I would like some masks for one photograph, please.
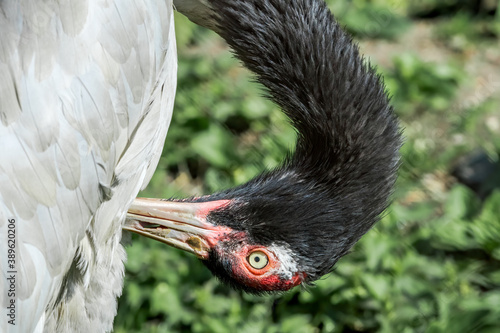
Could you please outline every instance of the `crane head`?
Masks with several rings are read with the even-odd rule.
[[[191,253],[200,258],[216,277],[236,289],[240,289],[252,293],[257,293],[287,290],[304,282],[307,276],[306,267],[301,267],[299,258],[286,242],[268,242],[256,239],[249,230],[237,229],[221,224],[224,218],[232,215],[233,211],[241,204],[233,200],[220,200],[203,202],[170,201],[140,198],[135,200],[130,209],[124,229],[137,233]]]

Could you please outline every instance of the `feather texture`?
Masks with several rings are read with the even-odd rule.
[[[99,332],[111,330],[116,308],[116,297],[121,294],[125,253],[120,243],[122,223],[128,207],[140,189],[147,184],[157,164],[170,121],[176,85],[176,51],[171,1],[120,1],[109,0],[63,1],[8,0],[0,2],[0,148],[2,155],[0,170],[0,244],[4,244],[7,237],[7,218],[16,219],[17,243],[16,331],[29,332],[37,330]],[[4,310],[8,301],[6,293],[1,292],[0,304]],[[7,331],[7,321],[1,320],[0,331]],[[5,278],[7,268],[3,259],[2,270]],[[4,290],[5,279],[1,278],[0,289]],[[2,245],[2,257],[7,249]]]

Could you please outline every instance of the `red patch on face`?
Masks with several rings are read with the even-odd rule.
[[[204,234],[204,238],[207,242],[210,247],[213,247],[221,240],[228,237],[229,234],[234,234],[234,231],[228,227],[215,225],[211,223],[206,220],[207,216],[213,211],[226,206],[232,201],[230,200],[219,200],[217,201],[212,201],[199,203],[195,203],[198,207],[196,214],[196,218],[204,223],[203,228],[210,231]]]
[[[268,275],[266,274],[258,276],[245,271],[236,264],[233,268],[233,272],[234,278],[239,280],[246,285],[250,287],[258,290],[267,291],[285,291],[290,289],[302,283],[304,278],[303,274],[297,272],[291,279],[287,280],[283,279],[277,275]]]
[[[208,214],[212,211],[223,207],[228,205],[231,201],[232,200],[219,200],[215,201],[211,201],[202,203],[199,203],[200,207],[201,208],[197,211],[196,216],[202,220],[205,220]]]
[[[297,272],[291,279],[287,280],[280,279],[280,277],[276,275],[272,275],[264,278],[260,281],[259,288],[263,290],[270,291],[276,290],[285,291],[290,289],[300,284],[303,279],[301,274]]]
[[[259,290],[266,291],[286,291],[300,284],[304,280],[305,276],[303,273],[296,272],[293,277],[287,280],[280,277],[276,272],[280,265],[280,264],[275,255],[264,247],[256,246],[247,246],[232,263],[233,277],[249,287]],[[267,265],[261,269],[252,268],[247,259],[249,255],[255,251],[264,252],[267,256],[269,261]]]

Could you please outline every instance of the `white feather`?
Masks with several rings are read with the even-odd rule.
[[[128,206],[150,179],[159,159],[171,116],[176,86],[176,51],[171,1],[159,0],[129,1],[107,0],[65,1],[5,0],[0,3],[0,143],[2,158],[0,165],[0,244],[4,244],[7,237],[7,218],[16,218],[17,243],[16,331],[75,332],[110,332],[116,311],[116,297],[122,293],[125,253],[120,243],[121,228]],[[2,260],[1,305],[4,310],[9,300],[5,291],[6,260]],[[5,332],[11,327],[3,319],[0,323],[0,331]],[[4,256],[6,249],[2,246],[0,256]]]

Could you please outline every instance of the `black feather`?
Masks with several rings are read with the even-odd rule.
[[[362,235],[372,227],[388,204],[399,164],[400,130],[381,79],[359,54],[358,47],[340,27],[323,0],[210,0],[220,34],[231,47],[235,54],[256,76],[257,80],[265,86],[271,99],[280,106],[298,132],[298,138],[294,154],[287,157],[280,167],[257,177],[245,185],[198,200],[234,199],[234,204],[210,214],[209,219],[215,223],[246,231],[253,242],[264,245],[279,242],[287,242],[311,281],[330,271],[337,260],[347,252]]]

